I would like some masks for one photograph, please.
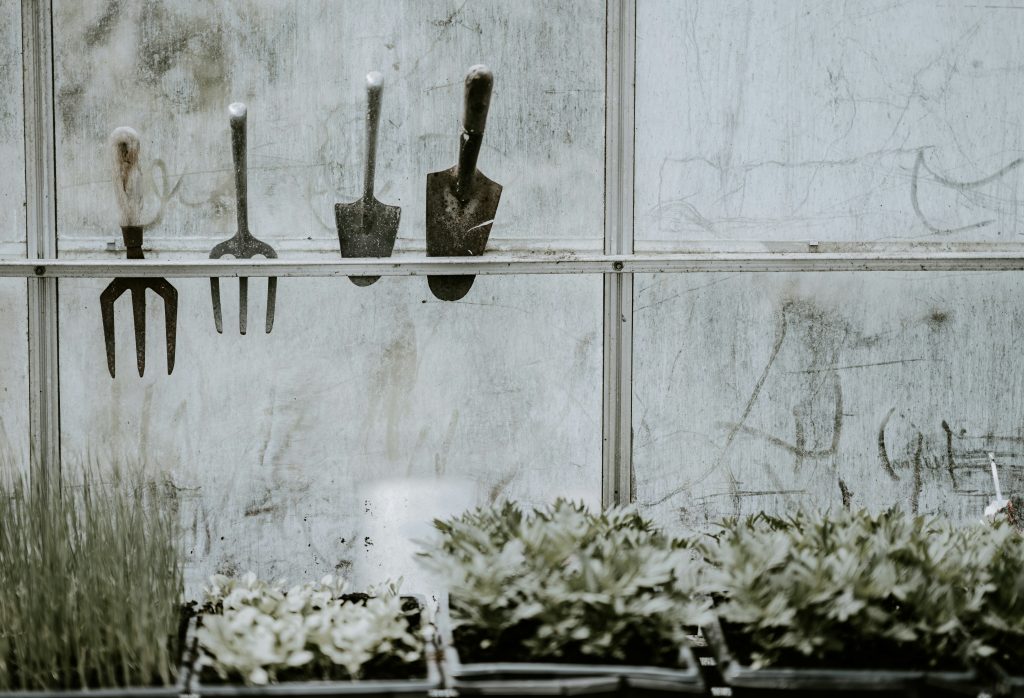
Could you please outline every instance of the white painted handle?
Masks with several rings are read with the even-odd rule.
[[[140,141],[138,133],[130,127],[123,126],[115,129],[109,139],[113,157],[113,177],[116,199],[119,211],[119,223],[122,227],[141,226],[142,208],[142,178],[139,162]]]

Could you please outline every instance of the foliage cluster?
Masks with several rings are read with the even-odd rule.
[[[509,661],[548,660],[674,666],[688,627],[708,621],[710,601],[700,596],[700,564],[682,542],[667,536],[634,511],[619,508],[593,514],[582,505],[560,499],[546,509],[526,512],[514,503],[474,510],[435,524],[441,535],[422,552],[424,564],[441,577],[447,587],[454,639],[463,661]]]
[[[962,666],[1020,646],[1024,635],[1024,541],[1010,525],[959,527],[945,520],[890,511],[879,514],[845,511],[835,515],[798,514],[783,520],[761,515],[727,522],[713,543],[702,546],[712,569],[708,572],[707,589],[717,598],[716,612],[753,666],[819,664],[846,666]]]

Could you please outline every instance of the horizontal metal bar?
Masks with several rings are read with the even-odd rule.
[[[396,257],[384,259],[366,258],[324,261],[314,260],[122,260],[118,261],[49,259],[0,261],[0,277],[90,278],[127,277],[289,277],[476,275],[663,273],[726,272],[971,271],[1024,271],[1024,251],[1014,254],[1003,252],[925,252],[902,254],[860,253],[760,253],[589,255],[541,255],[521,256],[487,255],[479,257]]]

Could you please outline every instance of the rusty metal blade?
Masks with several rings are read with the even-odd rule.
[[[336,222],[342,258],[377,257],[391,257],[400,224],[401,207],[384,204],[372,197],[365,197],[355,202],[335,205]],[[355,285],[365,287],[375,282],[379,276],[359,276],[349,278]]]
[[[248,281],[247,277],[240,277],[239,324],[240,334],[245,335],[247,331],[247,311],[248,289]]]
[[[113,279],[100,295],[100,302],[107,362],[110,377],[115,378],[115,350],[114,317],[114,303],[124,290],[120,283],[120,279]]]
[[[477,170],[474,177],[472,191],[462,202],[456,194],[457,178],[457,166],[447,170],[428,174],[426,197],[426,239],[428,256],[478,256],[484,253],[490,230],[496,214],[503,187],[489,179]],[[442,300],[459,300],[467,294],[476,276],[468,275],[453,276],[428,276],[428,283],[433,295]]]
[[[275,318],[276,304],[276,299],[277,277],[268,277],[268,285],[267,306],[265,326],[265,333],[269,334],[272,331]]]
[[[141,378],[144,374],[145,368],[146,336],[146,300],[145,295],[146,287],[134,283],[130,285],[136,352],[138,373]]]
[[[157,278],[152,285],[152,289],[164,300],[165,330],[167,369],[168,376],[172,373],[175,364],[176,346],[176,332],[178,295],[177,291],[166,279]]]
[[[221,302],[219,284],[219,277],[210,277],[213,311],[216,331],[223,334],[222,319]]]

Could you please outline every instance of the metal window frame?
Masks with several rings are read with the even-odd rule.
[[[52,7],[50,0],[23,0],[21,7],[24,121],[26,221],[26,258],[57,257],[54,103]],[[29,405],[29,476],[32,482],[56,483],[60,476],[60,440],[58,314],[58,281],[53,276],[27,279]]]
[[[773,251],[726,250],[720,245],[707,251],[634,253],[636,18],[637,0],[606,0],[605,184],[604,253],[517,254],[489,253],[481,257],[427,258],[418,252],[385,259],[302,260],[141,260],[59,259],[57,240],[52,0],[22,0],[22,24],[26,180],[26,259],[0,261],[0,277],[26,277],[28,294],[29,393],[31,476],[44,481],[60,478],[60,387],[58,339],[58,279],[125,276],[182,278],[209,277],[311,277],[461,275],[598,274],[603,275],[602,502],[605,506],[629,503],[634,499],[632,436],[633,279],[635,274],[722,272],[813,272],[1024,271],[1024,244],[1007,244],[997,251],[968,243],[877,249],[856,244],[750,243],[753,248]]]

